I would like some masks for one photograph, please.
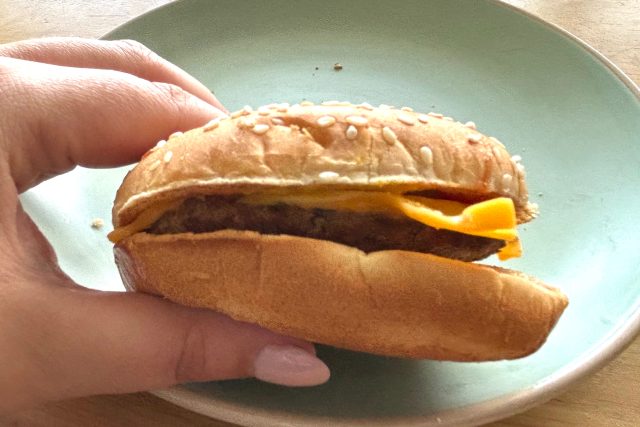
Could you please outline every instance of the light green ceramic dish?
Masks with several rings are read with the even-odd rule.
[[[202,413],[242,424],[261,425],[457,425],[486,422],[540,403],[572,382],[602,365],[628,344],[640,327],[640,235],[637,221],[640,204],[640,104],[638,88],[602,56],[564,32],[498,2],[453,0],[355,1],[270,1],[192,0],[168,5],[125,24],[106,37],[138,39],[203,80],[230,109],[276,101],[325,100],[334,99],[411,106],[421,111],[439,111],[463,121],[474,120],[484,132],[501,138],[513,154],[521,154],[527,167],[532,198],[541,208],[542,216],[522,231],[526,257],[508,264],[559,286],[568,294],[571,304],[547,343],[536,355],[518,361],[476,364],[396,360],[321,347],[320,353],[334,371],[330,383],[312,389],[287,389],[250,380],[190,385],[159,392],[161,397]],[[88,227],[93,217],[110,218],[111,202],[125,170],[95,171],[80,169],[41,185],[23,196],[24,204],[53,242],[64,268],[77,280],[99,289],[122,289],[104,232]],[[332,68],[337,61],[345,67],[339,73]]]

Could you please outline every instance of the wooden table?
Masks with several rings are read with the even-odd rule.
[[[592,426],[640,426],[640,337],[616,359],[598,373],[576,384],[563,394],[547,403],[522,414],[495,424],[493,426],[552,426],[569,425]],[[640,82],[640,0],[507,0],[508,3],[525,9],[563,27],[584,40],[606,55],[633,79]],[[167,2],[167,0],[114,0],[106,2],[101,0],[60,0],[55,2],[44,0],[2,0],[0,4],[0,43],[41,36],[66,35],[97,37],[113,27],[151,8]],[[169,426],[228,426],[228,424],[198,415],[163,401],[147,393],[129,395],[92,397],[50,404],[1,418],[0,425],[37,426],[121,426],[138,425]]]

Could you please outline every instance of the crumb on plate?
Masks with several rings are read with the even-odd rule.
[[[94,218],[91,223],[91,227],[95,229],[101,229],[104,225],[104,220],[101,218]]]

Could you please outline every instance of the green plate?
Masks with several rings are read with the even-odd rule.
[[[640,204],[640,104],[638,88],[601,55],[563,31],[498,2],[453,0],[355,1],[269,1],[193,0],[170,4],[138,18],[110,33],[107,38],[136,38],[205,82],[231,110],[250,104],[256,106],[274,101],[341,100],[411,106],[420,111],[439,111],[461,121],[474,120],[482,132],[499,137],[513,153],[524,156],[533,201],[540,203],[541,217],[522,231],[526,257],[506,264],[535,275],[562,288],[570,296],[570,305],[545,346],[538,353],[522,360],[479,364],[399,360],[324,348],[318,350],[334,372],[329,384],[309,389],[288,389],[251,380],[187,385],[159,392],[160,396],[201,413],[239,423],[257,425],[456,425],[485,422],[520,411],[547,399],[572,382],[601,366],[629,343],[640,327],[640,244],[637,221]],[[125,169],[93,171],[78,169],[24,194],[23,203],[55,245],[62,265],[76,281],[101,289],[122,289],[105,233],[88,227],[92,217],[110,218],[111,201]],[[340,72],[332,68],[337,61],[345,67]]]

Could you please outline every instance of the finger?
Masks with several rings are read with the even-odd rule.
[[[122,165],[136,161],[150,146],[174,132],[190,129],[202,125],[211,119],[224,113],[175,85],[164,83],[154,83],[119,71],[63,67],[0,57],[0,69],[4,65],[10,75],[11,87],[4,91],[12,101],[10,106],[0,110],[5,120],[10,120],[21,133],[3,139],[8,142],[19,140],[22,144],[8,143],[7,147],[13,179],[21,191],[52,175],[66,171],[78,164],[91,167]]]
[[[19,208],[17,229],[24,237],[14,246],[1,242],[0,251],[13,246],[11,258],[2,257],[3,270],[15,286],[11,286],[0,301],[0,322],[8,321],[11,327],[0,330],[0,358],[20,362],[0,365],[0,412],[48,401],[92,394],[132,392],[166,387],[177,383],[251,377],[274,383],[291,386],[308,386],[326,382],[330,371],[315,355],[315,350],[310,343],[270,332],[257,326],[239,322],[209,310],[186,308],[149,295],[129,293],[100,293],[79,287],[58,268],[48,246],[42,247],[43,237]]]
[[[63,66],[88,68],[111,69],[131,74],[149,81],[169,83],[177,86],[224,111],[226,110],[209,89],[188,73],[172,63],[164,59],[137,41],[130,40],[107,41],[66,37],[57,37],[22,41],[0,45],[0,55],[14,58]]]
[[[256,326],[235,321],[223,315],[207,310],[192,309],[176,305],[152,296],[140,294],[98,293],[91,291],[75,291],[59,287],[49,287],[47,302],[39,307],[44,323],[40,334],[47,342],[37,342],[36,349],[42,375],[39,383],[48,385],[42,390],[42,398],[48,400],[100,393],[118,393],[163,388],[177,383],[251,377],[255,376],[274,383],[295,386],[308,386],[324,383],[329,377],[328,367],[315,357],[312,345],[303,341],[278,335]]]
[[[26,213],[18,200],[14,188],[12,193],[4,193],[3,205],[0,209],[0,231],[3,235],[3,241],[0,250],[7,248],[5,258],[11,258],[33,273],[52,274],[67,278],[59,266],[56,254],[50,243],[41,232],[33,221]],[[12,224],[6,224],[5,221],[16,221]],[[68,284],[65,279],[61,284]]]

